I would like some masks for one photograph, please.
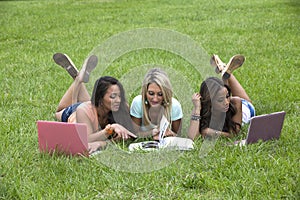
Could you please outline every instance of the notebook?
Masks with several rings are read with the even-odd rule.
[[[169,125],[167,118],[163,115],[159,125],[160,129],[159,134],[159,141],[148,141],[136,143],[133,143],[129,145],[129,151],[140,150],[151,151],[164,148],[170,148],[178,150],[191,150],[195,147],[193,147],[194,144],[192,140],[188,138],[174,137],[164,137],[167,129]]]
[[[194,143],[191,139],[187,138],[177,137],[167,137],[162,140],[164,142],[152,141],[148,141],[136,143],[131,143],[129,146],[129,151],[134,151],[138,150],[147,151],[155,151],[161,149],[170,149],[183,151],[190,150],[194,149]]]
[[[255,143],[261,140],[261,141],[265,141],[279,139],[283,125],[285,116],[285,111],[279,111],[281,112],[276,112],[274,113],[256,116],[252,117],[250,121],[250,126],[249,124],[247,138],[244,140],[239,141],[235,141],[234,144],[242,146],[243,145]]]
[[[38,137],[39,148],[41,152],[47,152],[51,154],[55,152],[60,154],[60,153],[68,155],[80,155],[89,156],[88,151],[87,128],[85,124],[77,123],[70,123],[51,121],[41,121],[37,121]]]

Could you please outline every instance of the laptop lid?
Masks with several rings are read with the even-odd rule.
[[[70,123],[51,121],[37,121],[38,137],[39,149],[43,152],[47,152],[51,153],[55,152],[62,153],[68,155],[83,155],[88,156],[87,128],[85,124],[75,123]]]
[[[246,141],[246,144],[256,143],[260,140],[265,141],[275,139],[279,139],[283,125],[284,120],[286,112],[282,111],[281,112],[277,112],[269,114],[261,115],[251,118],[250,124],[248,129],[248,133]]]

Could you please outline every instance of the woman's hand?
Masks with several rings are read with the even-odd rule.
[[[201,95],[198,93],[194,93],[192,97],[192,102],[194,106],[194,108],[196,108],[200,110],[201,108]]]
[[[96,141],[98,142],[94,142],[88,143],[88,147],[89,153],[90,154],[98,150],[100,150],[100,149],[105,147],[106,146],[106,142],[102,141]]]
[[[165,135],[165,137],[173,137],[177,136],[177,134],[171,130],[169,129],[167,129]]]
[[[200,133],[199,132],[199,128],[201,116],[201,95],[198,93],[194,93],[192,96],[192,102],[194,106],[194,107],[191,114],[190,125],[188,129],[188,137],[193,140],[197,137],[198,137]]]
[[[164,137],[174,137],[178,135],[172,131],[173,130],[167,129],[165,133]],[[152,130],[153,135],[153,139],[155,140],[159,140],[159,130],[156,128]]]
[[[152,135],[154,140],[159,140],[159,130],[157,128],[153,128],[155,129],[152,129]]]
[[[114,130],[112,131],[117,134],[115,138],[114,136],[114,140],[118,140],[122,139],[126,140],[132,137],[135,138],[137,138],[137,136],[129,131],[121,125],[119,124],[111,124],[110,127],[110,129]]]

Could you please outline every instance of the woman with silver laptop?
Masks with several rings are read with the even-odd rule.
[[[230,137],[234,134],[236,134],[240,131],[241,127],[244,123],[248,123],[251,117],[255,116],[255,110],[247,93],[232,73],[236,69],[242,65],[245,59],[243,55],[234,55],[229,61],[227,65],[216,55],[212,55],[211,62],[212,66],[216,67],[216,73],[221,73],[222,79],[211,77],[202,82],[199,93],[195,93],[192,97],[193,107],[188,134],[189,138],[194,139],[201,135],[204,137],[207,136],[221,136]]]

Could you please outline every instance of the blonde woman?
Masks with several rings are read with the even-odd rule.
[[[152,137],[156,140],[158,139],[159,127],[158,127],[161,119],[163,115],[167,118],[170,123],[170,125],[166,132],[165,136],[176,136],[180,132],[181,124],[181,120],[183,116],[181,105],[176,99],[172,97],[173,95],[171,84],[169,79],[166,73],[162,70],[158,68],[153,68],[146,74],[143,81],[142,90],[142,94],[135,97],[132,102],[130,112],[131,117],[134,122],[135,130],[140,137]]]

